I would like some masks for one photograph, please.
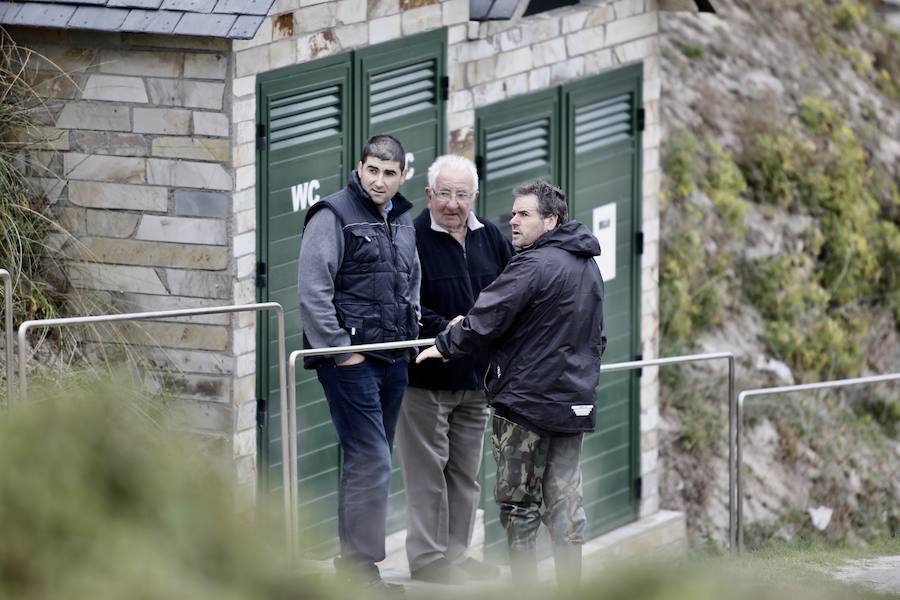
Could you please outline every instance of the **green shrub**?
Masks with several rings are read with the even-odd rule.
[[[684,56],[691,60],[700,59],[703,55],[703,49],[696,45],[686,42],[679,45],[679,48]]]
[[[747,192],[747,185],[742,173],[730,153],[724,150],[718,145],[711,142],[708,146],[711,156],[710,166],[706,171],[702,187],[704,191],[711,199],[716,207],[718,216],[732,233],[742,236],[744,229],[743,220],[747,210],[747,206],[741,195]]]
[[[848,31],[856,28],[859,23],[863,21],[868,14],[867,8],[856,0],[840,0],[837,5],[831,9],[831,21],[834,27],[840,30]]]

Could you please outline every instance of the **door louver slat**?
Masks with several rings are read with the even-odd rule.
[[[270,141],[272,150],[277,150],[341,134],[341,86],[330,86],[321,89],[281,99],[273,103],[270,112]]]
[[[497,178],[528,170],[548,163],[550,151],[549,146],[550,122],[547,118],[493,132],[488,134],[485,145],[486,153],[486,174],[488,178]]]
[[[435,71],[434,59],[379,74],[372,75],[370,82],[370,117],[373,124],[424,110],[432,109],[436,106]]]
[[[632,109],[633,99],[631,94],[624,94],[603,101],[590,104],[577,108],[575,112],[575,153],[581,154],[632,138],[634,134],[632,118]]]

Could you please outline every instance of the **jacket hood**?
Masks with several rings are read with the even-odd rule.
[[[549,247],[557,247],[576,255],[593,256],[598,256],[602,253],[598,240],[584,225],[576,221],[569,221],[544,234],[533,244],[530,248]]]

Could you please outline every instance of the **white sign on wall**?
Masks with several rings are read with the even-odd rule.
[[[607,282],[615,278],[616,274],[616,204],[613,202],[593,209],[592,218],[592,231],[598,240],[601,248],[601,255],[595,258],[604,281]]]
[[[320,182],[315,179],[298,184],[291,187],[292,205],[294,211],[306,210],[320,200],[320,196],[316,192],[320,186]]]

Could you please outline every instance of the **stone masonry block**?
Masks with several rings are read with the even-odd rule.
[[[191,112],[187,110],[174,109],[134,108],[134,126],[133,130],[137,133],[149,133],[175,135],[188,135],[190,128]]]
[[[294,64],[296,61],[296,43],[291,39],[284,39],[273,43],[268,46],[269,52],[269,60],[270,68],[274,69]]]
[[[234,379],[233,384],[233,401],[236,403],[241,403],[255,401],[256,395],[256,378],[254,373],[253,375]]]
[[[652,449],[647,451],[641,452],[641,474],[645,475],[650,472],[656,470],[658,465],[658,453],[656,449]]]
[[[105,103],[85,102],[70,102],[65,104],[55,125],[62,129],[79,129],[121,131],[131,131],[131,120],[129,108],[125,106]]]
[[[100,58],[100,72],[106,73],[126,75],[160,77],[180,77],[182,73],[182,67],[184,60],[184,55],[179,52],[146,52],[130,50],[122,51],[109,49],[101,51]]]
[[[600,74],[612,68],[613,64],[613,56],[610,48],[588,53],[584,55],[585,63],[585,74]]]
[[[645,79],[643,87],[643,98],[644,102],[650,102],[659,100],[661,93],[661,79]],[[657,136],[655,143],[644,146],[646,147],[659,145],[659,139]]]
[[[465,42],[451,46],[448,52],[450,63],[465,63],[486,58],[491,57],[495,54],[495,48],[488,40],[479,39],[474,41]]]
[[[585,62],[584,58],[579,56],[567,60],[563,62],[550,65],[551,71],[551,84],[555,85],[567,82],[571,80],[576,79],[583,76],[585,71]]]
[[[496,59],[495,55],[490,57],[467,63],[466,66],[466,75],[465,79],[470,87],[489,82],[493,82],[497,78]]]
[[[163,346],[181,349],[220,351],[226,350],[228,345],[227,328],[221,326],[178,323],[144,321],[142,322],[124,322],[117,325],[117,329],[125,339],[135,344],[153,346]]]
[[[255,186],[256,178],[255,164],[237,168],[235,172],[235,190],[242,190]]]
[[[331,30],[327,30],[316,33],[303,36],[296,39],[297,47],[297,62],[300,63],[309,61],[334,54],[339,50],[339,45],[336,37]]]
[[[150,96],[150,101],[154,104],[166,106],[180,106],[192,108],[201,108],[217,110],[222,109],[224,92],[224,84],[215,82],[189,81],[170,79],[147,79],[147,85]]]
[[[237,259],[235,269],[235,277],[239,279],[252,276],[255,272],[256,259],[256,255],[247,255]]]
[[[501,81],[492,81],[472,88],[474,107],[480,107],[495,103],[506,98],[505,89]]]
[[[256,78],[255,76],[247,76],[245,77],[237,78],[232,80],[232,90],[234,98],[241,98],[255,94]]]
[[[190,79],[210,79],[221,80],[225,79],[228,61],[226,55],[222,54],[196,54],[190,53],[185,55],[184,64],[184,77]]]
[[[256,103],[256,99],[252,97],[248,99],[234,102],[232,106],[232,119],[235,123],[239,123],[247,121],[253,122],[253,129],[255,133]]]
[[[251,231],[234,236],[233,245],[233,256],[238,257],[243,256],[255,252],[256,244],[256,236],[255,231]]]
[[[237,433],[234,437],[233,453],[235,458],[247,456],[255,456],[256,448],[256,433],[255,429],[251,429]]]
[[[604,46],[605,32],[605,28],[601,26],[575,32],[566,36],[566,46],[569,56],[575,56],[602,49]]]
[[[370,21],[383,17],[395,14],[399,12],[399,0],[367,0],[367,20]]]
[[[144,183],[146,179],[145,175],[146,159],[140,158],[94,155],[90,155],[71,152],[64,154],[64,176],[69,179],[80,180],[107,181],[119,183]]]
[[[643,60],[656,52],[656,44],[652,43],[653,38],[642,38],[618,45],[614,48],[616,59],[619,64],[624,64]]]
[[[233,146],[232,158],[233,166],[238,167],[246,166],[255,163],[256,145],[253,143],[247,143],[245,144],[238,144]]]
[[[528,73],[521,73],[507,78],[501,81],[507,98],[528,93]]]
[[[368,4],[367,0],[339,0],[337,4],[337,19],[340,24],[345,24],[366,23]]]
[[[392,15],[380,18],[369,21],[369,44],[375,44],[401,37],[401,18],[399,14]]]
[[[224,161],[228,160],[229,143],[227,139],[218,138],[180,137],[155,137],[152,142],[152,152],[153,156],[169,158],[181,158],[206,161]]]
[[[165,188],[160,188],[137,185],[128,185],[109,183],[71,181],[68,186],[69,192],[69,201],[73,204],[80,206],[98,208],[164,212],[167,208],[167,192]]]
[[[341,48],[344,49],[349,49],[367,45],[368,41],[369,29],[368,24],[364,23],[358,23],[356,24],[341,26],[334,29],[334,33]]]
[[[539,67],[567,59],[565,39],[560,38],[535,44],[532,48],[533,61],[534,67]]]
[[[82,240],[84,251],[83,258],[101,262],[154,267],[165,267],[204,270],[221,270],[228,267],[228,248],[203,246],[186,243],[161,243],[123,239],[87,238]],[[140,215],[128,215],[136,218]]]
[[[608,26],[606,34],[606,43],[611,46],[621,44],[638,38],[652,36],[658,34],[658,13],[645,13],[639,15],[617,20]]]
[[[182,217],[175,217],[152,215],[143,215],[135,237],[140,240],[180,243],[186,244],[223,245],[227,243],[225,221],[217,219],[209,219]]]
[[[233,286],[233,296],[232,301],[237,304],[254,302],[256,297],[256,292],[255,281],[251,279],[235,282]]]
[[[588,16],[588,11],[577,11],[562,16],[562,33],[566,34],[584,29]]]
[[[245,327],[233,331],[232,342],[232,350],[233,354],[238,355],[255,351],[256,345],[256,331],[255,327]]]
[[[232,186],[232,177],[220,164],[159,159],[147,159],[147,177],[148,183],[173,187],[183,187],[229,191]]]
[[[233,213],[239,213],[248,210],[254,210],[256,205],[255,189],[253,187],[249,189],[235,192],[233,196]]]
[[[448,27],[448,44],[451,46],[461,43],[467,39],[467,24],[464,23]]]
[[[16,137],[28,143],[33,149],[50,150],[69,150],[70,146],[69,131],[52,127],[36,126],[30,128],[26,131]]]
[[[641,412],[640,423],[640,428],[641,432],[646,432],[658,429],[659,419],[659,411],[657,406],[651,406]]]
[[[295,34],[305,34],[331,28],[337,25],[337,2],[328,2],[330,3],[316,5],[302,8],[294,12],[294,22],[293,26]]]
[[[148,97],[142,78],[134,77],[94,74],[89,77],[83,91],[82,98],[86,100],[95,100],[142,103],[148,102]]]
[[[640,442],[641,446],[640,445],[641,452],[658,449],[659,445],[658,434],[658,430],[653,430],[642,434]]]
[[[462,90],[464,91],[455,92],[450,95],[450,110],[454,112],[471,109],[474,107],[472,93],[468,90]]]
[[[192,114],[194,135],[202,136],[229,137],[229,125],[227,115],[220,113],[194,111]]]
[[[514,27],[514,28],[503,31],[493,37],[493,45],[498,52],[506,52],[517,49],[523,46],[522,37],[522,31],[520,27]]]
[[[230,358],[220,353],[206,351],[165,348],[150,348],[142,349],[143,357],[150,361],[151,368],[162,370],[171,370],[177,368],[178,372],[191,373],[200,373],[216,375],[229,375],[232,371]]]
[[[544,18],[522,23],[522,43],[528,45],[538,42],[545,41],[559,36],[561,27],[559,19],[550,19]]]
[[[268,44],[240,51],[235,54],[235,73],[236,77],[242,77],[252,75],[270,70]]]
[[[75,148],[86,154],[104,154],[122,156],[144,156],[148,154],[146,137],[138,134],[97,131],[74,131],[72,134]]]
[[[231,295],[231,278],[228,273],[193,270],[165,269],[166,278],[170,292],[176,295],[203,298],[229,299]]]
[[[116,297],[115,306],[125,312],[156,311],[206,307],[222,305],[217,300],[200,298],[192,298],[168,295],[162,296],[139,294],[123,294]],[[180,323],[189,323],[223,325],[231,325],[231,314],[212,314],[186,317],[173,317],[166,319],[157,319],[161,321],[168,321]],[[230,360],[226,357],[220,357],[225,364],[230,365]],[[206,372],[201,369],[186,369],[187,371]],[[221,251],[221,248],[216,248],[215,251]]]
[[[469,4],[468,0],[447,0],[441,4],[442,14],[442,24],[445,26],[451,26],[459,24],[463,24],[467,22],[469,18]]]
[[[622,19],[642,13],[644,10],[644,0],[618,0],[612,4],[616,19]]]
[[[73,285],[77,288],[153,294],[166,294],[167,290],[158,277],[154,269],[150,268],[92,263],[81,263],[75,262],[69,264],[69,272]]]
[[[526,72],[532,68],[533,62],[532,51],[530,47],[525,47],[514,51],[501,53],[497,57],[495,74],[497,78],[504,78],[519,73]]]
[[[596,6],[591,9],[584,25],[587,27],[594,27],[608,23],[614,19],[614,12],[609,5],[604,5],[602,6]]]
[[[528,75],[529,89],[530,92],[541,90],[550,87],[550,67],[543,67],[530,70]]]
[[[225,218],[228,213],[228,198],[226,194],[213,192],[186,190],[175,190],[175,214],[179,216],[196,217],[210,217]]]
[[[249,402],[245,403],[237,404],[237,409],[235,415],[235,430],[238,431],[248,429],[255,426],[256,421],[257,403],[255,402]],[[252,357],[255,364],[255,355],[246,355]],[[237,358],[240,360],[241,356]]]
[[[401,15],[401,27],[403,35],[410,35],[421,32],[436,29],[442,27],[442,9],[440,4],[433,4],[404,11]]]
[[[97,235],[115,238],[128,238],[133,234],[140,219],[140,215],[115,211],[101,210],[85,210],[85,230],[88,235]],[[101,262],[105,262],[105,259],[97,258]]]
[[[475,121],[475,110],[466,110],[468,111],[455,112],[448,114],[448,130],[453,131],[473,126]],[[478,105],[476,101],[476,106]]]

